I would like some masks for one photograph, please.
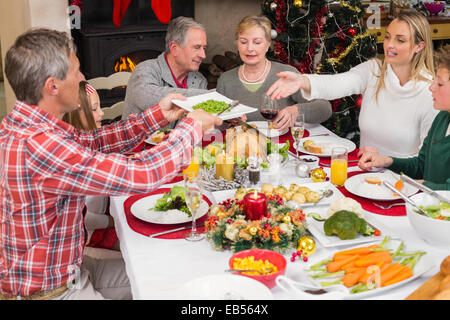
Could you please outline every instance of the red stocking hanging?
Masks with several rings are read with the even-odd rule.
[[[113,22],[116,27],[120,27],[121,23],[126,12],[131,1],[132,0],[113,0],[114,1],[113,16]]]
[[[161,23],[168,24],[171,18],[172,14],[171,5],[171,1],[169,0],[151,0],[151,6],[156,16]]]

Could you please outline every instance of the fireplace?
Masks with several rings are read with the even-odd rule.
[[[151,7],[151,0],[132,0],[119,28],[113,24],[113,1],[95,0],[83,1],[81,15],[81,29],[72,29],[72,35],[77,46],[77,54],[80,61],[80,68],[87,79],[110,76],[113,72],[124,71],[131,71],[139,63],[145,60],[155,58],[165,50],[165,37],[167,25],[158,21]],[[171,0],[172,18],[183,16],[194,17],[194,0]],[[111,105],[124,99],[126,88],[116,88],[110,91],[104,90],[99,90],[102,107]]]

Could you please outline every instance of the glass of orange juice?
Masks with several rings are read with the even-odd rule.
[[[331,181],[334,185],[339,186],[343,186],[347,178],[347,168],[348,152],[347,148],[343,147],[336,147],[332,149],[331,160]]]

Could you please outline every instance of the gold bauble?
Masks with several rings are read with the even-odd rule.
[[[303,256],[309,256],[313,253],[315,252],[316,246],[315,240],[312,237],[308,236],[302,236],[298,241],[297,246],[297,250],[301,250]]]
[[[291,217],[289,216],[284,216],[282,219],[283,222],[288,224],[289,223],[291,222]]]
[[[326,179],[326,172],[321,168],[315,168],[317,169],[313,169],[310,174],[310,177],[313,182],[324,182]]]
[[[256,235],[257,231],[258,233],[258,228],[254,226],[248,228],[248,232],[253,236]]]
[[[303,6],[303,1],[301,0],[295,0],[293,4],[294,4],[295,7],[299,8]]]

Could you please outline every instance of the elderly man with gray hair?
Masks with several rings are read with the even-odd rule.
[[[125,119],[131,114],[141,112],[154,105],[163,97],[167,94],[172,92],[179,93],[187,97],[201,94],[207,92],[207,80],[198,70],[202,61],[206,58],[205,51],[207,40],[205,28],[191,18],[185,17],[177,17],[169,22],[166,37],[166,47],[165,52],[161,53],[156,59],[152,59],[139,63],[133,71],[127,86],[124,111],[121,119]]]
[[[79,108],[79,82],[84,79],[79,70],[79,64],[72,41],[66,33],[45,29],[29,30],[19,37],[8,51],[5,60],[5,74],[18,100],[0,126],[0,299],[121,299],[132,298],[130,286],[122,259],[90,259],[82,255],[86,240],[83,209],[87,195],[117,196],[148,193],[173,179],[181,170],[190,164],[193,147],[202,140],[203,132],[223,123],[220,119],[202,110],[196,110],[188,114],[180,120],[168,139],[160,143],[157,147],[137,153],[132,159],[122,154],[132,150],[150,134],[179,119],[186,112],[171,103],[171,99],[186,99],[181,94],[170,94],[161,99],[156,105],[123,121],[91,131],[78,130],[62,120],[63,115]]]

